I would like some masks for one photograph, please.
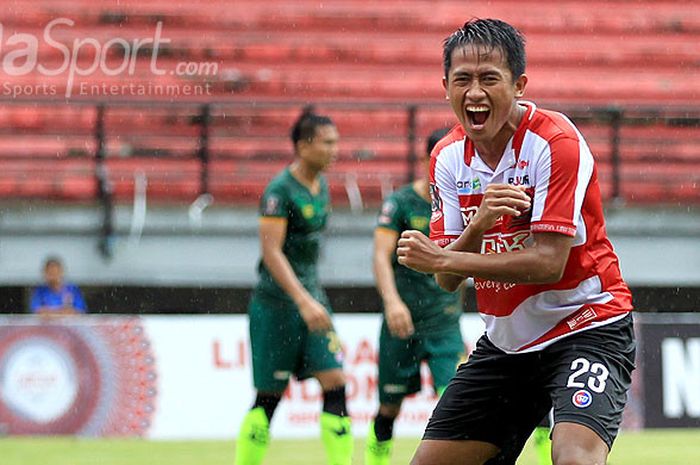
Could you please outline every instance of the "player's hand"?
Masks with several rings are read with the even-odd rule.
[[[441,248],[435,244],[421,232],[416,230],[407,230],[401,234],[396,251],[399,263],[420,272],[429,273],[433,273],[440,272],[443,261],[446,256],[446,252]]]
[[[486,189],[478,210],[470,224],[484,231],[493,227],[496,223],[499,217],[508,215],[516,217],[523,213],[531,207],[531,201],[523,186],[514,186],[507,184],[490,184]]]
[[[313,298],[310,297],[298,303],[299,312],[310,331],[319,332],[330,331],[333,327],[331,317],[323,305]]]
[[[410,312],[408,308],[403,301],[397,300],[389,303],[385,303],[385,308],[384,313],[388,328],[392,336],[404,339],[414,334],[414,328]]]

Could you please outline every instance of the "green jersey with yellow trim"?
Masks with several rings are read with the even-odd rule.
[[[320,176],[320,189],[318,194],[314,194],[291,174],[289,166],[268,183],[261,199],[259,213],[262,218],[278,218],[287,220],[287,230],[282,250],[299,280],[307,290],[312,291],[318,288],[317,264],[320,253],[322,232],[325,228],[330,208],[330,201],[327,183],[324,177]],[[261,259],[258,267],[259,279],[256,291],[263,293],[268,297],[275,297],[288,301],[292,301],[273,278]]]
[[[398,263],[397,256],[394,255],[392,263],[398,293],[411,312],[416,334],[428,334],[440,332],[459,324],[459,319],[461,312],[459,293],[449,293],[440,288],[435,281],[433,276],[412,270]],[[406,230],[417,230],[428,236],[431,211],[430,203],[418,194],[412,185],[406,185],[396,191],[385,200],[378,218],[377,227],[390,229],[400,234]]]

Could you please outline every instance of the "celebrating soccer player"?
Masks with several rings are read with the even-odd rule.
[[[631,294],[620,273],[618,260],[606,235],[595,161],[582,135],[566,116],[521,100],[526,90],[524,39],[514,27],[499,20],[477,19],[467,22],[444,41],[444,89],[459,123],[436,147],[431,158],[432,206],[431,241],[419,231],[404,231],[397,249],[400,263],[423,272],[434,273],[442,288],[453,289],[468,276],[474,278],[479,310],[486,324],[486,332],[465,364],[461,365],[437,404],[411,464],[416,465],[447,465],[514,464],[528,436],[549,410],[553,407],[552,456],[554,465],[604,465],[620,424],[634,365],[635,345],[631,313]]]

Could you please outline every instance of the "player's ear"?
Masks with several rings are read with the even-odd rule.
[[[515,82],[514,84],[515,88],[515,98],[519,98],[523,97],[525,93],[525,89],[528,81],[528,78],[526,74],[521,74]]]
[[[442,85],[446,92],[446,99],[450,100],[449,99],[449,94],[447,94],[448,82],[447,77],[443,76],[442,81]]]

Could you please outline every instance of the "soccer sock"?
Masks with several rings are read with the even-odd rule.
[[[263,407],[255,407],[248,412],[245,417],[241,426],[236,444],[234,465],[259,465],[261,464],[269,444],[269,421],[267,416]]]
[[[271,421],[273,415],[281,399],[281,394],[264,394],[258,393],[253,406],[252,405],[252,409],[259,407],[263,408],[264,411],[268,420],[268,422]]]
[[[374,421],[370,423],[365,450],[365,465],[389,465],[391,455],[393,440],[392,442],[394,418],[388,417],[378,413]]]
[[[346,405],[345,386],[324,392],[324,402],[323,411],[320,416],[321,438],[325,448],[329,465],[351,465],[354,440],[351,431],[351,424],[350,419],[347,415]]]
[[[538,459],[538,465],[552,465],[551,456],[551,441],[549,437],[551,428],[538,426],[533,433],[535,447]]]
[[[393,429],[395,418],[385,416],[380,413],[378,413],[374,420],[374,432],[376,437],[378,441],[386,441],[392,439],[393,435]]]
[[[332,414],[342,417],[347,416],[345,386],[342,386],[323,392],[323,411]]]

